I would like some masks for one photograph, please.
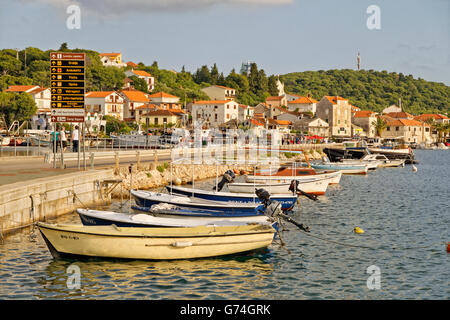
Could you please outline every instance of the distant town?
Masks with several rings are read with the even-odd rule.
[[[123,68],[126,76],[120,89],[91,91],[85,93],[86,130],[91,135],[106,135],[108,121],[123,122],[140,133],[150,131],[166,130],[170,128],[192,128],[196,120],[202,120],[204,129],[214,128],[225,129],[276,129],[285,134],[300,137],[304,140],[313,137],[315,141],[350,138],[381,138],[389,140],[396,140],[409,144],[430,144],[445,141],[450,131],[450,120],[447,115],[438,113],[412,114],[403,111],[401,97],[398,104],[388,105],[380,112],[364,110],[350,103],[347,97],[331,96],[314,97],[309,94],[303,96],[285,91],[284,83],[278,78],[273,77],[268,80],[276,83],[269,92],[277,94],[265,97],[265,101],[253,105],[239,103],[236,98],[238,88],[217,84],[202,87],[201,91],[207,99],[192,99],[188,103],[186,98],[158,90],[155,76],[141,68],[140,65],[131,61],[123,63],[121,53],[99,53],[99,58],[104,67]],[[51,88],[37,84],[20,84],[15,84],[5,87],[4,92],[17,94],[26,93],[33,99],[36,109],[29,122],[30,130],[52,130],[50,118],[51,114]],[[250,72],[251,63],[242,63],[241,73]],[[6,130],[12,123],[3,117],[0,122]],[[108,131],[121,131],[118,125],[117,130],[109,129]]]

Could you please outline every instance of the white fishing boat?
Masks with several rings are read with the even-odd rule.
[[[0,146],[7,146],[9,145],[11,140],[10,137],[6,136],[0,136]]]
[[[266,190],[271,194],[286,194],[293,191],[290,191],[292,183],[296,179],[292,179],[290,182],[274,183],[270,182],[260,183],[229,183],[228,186],[229,191],[239,193],[254,193],[256,189],[262,188]],[[318,195],[324,195],[327,189],[329,182],[332,178],[325,178],[321,179],[317,179],[305,180],[298,181],[297,189],[299,189],[309,194]]]
[[[210,225],[220,226],[233,225],[245,225],[251,223],[255,223],[272,225],[272,221],[269,217],[264,215],[250,216],[227,217],[175,215],[169,214],[159,214],[155,215],[145,214],[133,214],[117,212],[82,209],[77,209],[77,213],[79,214],[81,220],[84,225],[109,225],[114,224],[119,227],[192,227]]]
[[[115,225],[101,226],[68,225],[50,224],[39,222],[38,227],[50,251],[54,258],[69,256],[78,256],[112,258],[161,260],[201,258],[219,256],[244,252],[267,247],[272,243],[276,230],[271,226],[259,224],[254,224],[238,226],[206,226],[175,228],[134,228],[118,227]]]
[[[384,160],[380,160],[382,159],[377,156],[381,156],[386,159],[387,159],[385,156],[376,154],[368,154],[366,155],[360,159],[341,159],[341,162],[347,164],[365,164],[368,166],[368,170],[374,170],[382,164],[384,163]]]
[[[299,175],[301,169],[300,168],[287,172],[292,174],[280,175],[275,174],[271,175],[246,175],[245,178],[246,182],[251,183],[289,183],[293,180],[304,181],[311,181],[311,179],[318,180],[329,179],[328,184],[339,184],[342,174],[342,172],[334,170],[329,170],[329,172],[321,173],[314,170],[316,174],[311,174]],[[302,169],[307,169],[306,167]]]

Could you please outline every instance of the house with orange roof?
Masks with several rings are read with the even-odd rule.
[[[407,143],[427,143],[432,142],[431,130],[429,125],[424,122],[409,119],[405,119],[385,118],[387,125],[385,130],[381,134],[381,138],[388,139],[396,139],[401,140]]]
[[[122,97],[124,101],[123,110],[123,120],[130,122],[136,121],[136,108],[149,103],[150,101],[147,94],[141,91],[137,90],[133,90],[127,89],[129,90],[123,90],[119,93]]]
[[[123,113],[124,99],[122,95],[115,91],[93,91],[85,94],[85,111],[93,114],[97,113],[103,116],[107,115],[112,116],[120,120],[123,120]]]
[[[144,79],[147,85],[147,88],[149,92],[153,91],[155,86],[155,80],[153,76],[149,73],[143,70],[138,70],[133,69],[125,71],[125,75],[129,78],[132,76],[135,76],[141,79]]]
[[[372,123],[376,122],[377,118],[377,114],[375,112],[369,111],[357,111],[352,113],[352,124],[353,124],[361,128],[364,132],[367,137],[372,138],[376,136],[376,129],[374,124]]]
[[[286,108],[288,104],[286,96],[282,95],[284,96],[270,96],[266,98],[265,102],[268,107],[280,107],[285,106]]]
[[[208,125],[212,127],[217,127],[222,124],[229,121],[234,119],[239,121],[239,104],[233,100],[204,100],[200,101],[196,101],[191,104],[191,110],[192,120],[194,124],[198,120],[202,120]]]
[[[219,85],[213,85],[208,87],[200,89],[205,93],[206,93],[211,100],[234,100],[236,96],[236,90],[233,88],[228,87]]]
[[[312,136],[317,135],[325,138],[329,137],[329,124],[322,119],[317,117],[311,118],[306,117],[301,119],[294,122],[292,127],[296,130],[300,131],[304,134]]]
[[[288,120],[281,120],[269,118],[268,120],[267,118],[267,129],[276,129],[280,131],[281,132],[289,133],[292,126],[292,122]]]
[[[179,103],[180,99],[178,96],[172,95],[165,92],[159,92],[152,94],[148,95],[150,102],[159,106],[164,109],[181,109],[181,104]]]
[[[100,59],[100,60],[104,66],[124,67],[127,66],[126,64],[122,62],[122,54],[120,53],[99,53]]]
[[[329,124],[329,136],[344,137],[351,137],[351,120],[352,112],[351,106],[348,100],[339,96],[324,96],[318,103],[316,107],[316,116],[324,120]]]
[[[421,121],[425,122],[430,120],[431,119],[438,123],[442,123],[445,124],[450,123],[450,118],[447,117],[447,116],[440,114],[423,114],[415,117],[414,116],[414,120]]]
[[[302,112],[311,112],[315,114],[318,101],[314,99],[309,96],[299,96],[297,99],[293,100],[287,102],[288,109],[289,111]]]
[[[36,130],[45,130],[51,128],[50,118],[51,120],[51,93],[50,88],[41,87],[37,85],[13,85],[8,87],[5,91],[8,92],[25,93],[30,94],[33,99],[36,103],[37,109],[36,113],[32,116],[31,121],[31,129]]]
[[[406,112],[402,111],[398,112],[393,112],[385,113],[385,115],[395,119],[406,119],[413,120],[414,118],[414,116]]]
[[[146,123],[149,125],[163,126],[176,125],[181,120],[180,115],[176,113],[169,110],[164,109],[160,109],[156,107],[152,108],[154,109],[150,109],[139,116],[139,123]],[[142,106],[140,109],[145,110]]]

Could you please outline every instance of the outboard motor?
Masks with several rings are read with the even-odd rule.
[[[233,182],[235,178],[236,177],[234,172],[231,170],[227,170],[223,175],[222,180],[218,183],[217,187],[217,191],[221,191],[225,184]],[[216,187],[213,187],[213,190],[216,190]]]
[[[262,189],[255,189],[255,193],[258,198],[263,204],[266,209],[269,204],[270,206],[271,201],[270,198],[270,193],[266,191],[267,190],[260,188]]]

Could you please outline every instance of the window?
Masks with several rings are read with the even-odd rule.
[[[399,131],[399,127],[398,126],[394,129],[397,131]]]
[[[388,128],[385,130],[390,131],[390,127],[386,127]]]
[[[231,118],[230,117],[230,114],[227,114],[227,119]]]
[[[163,123],[167,123],[167,118],[163,118]]]
[[[159,124],[158,123],[158,117],[155,117],[154,122],[155,125]]]
[[[215,117],[215,121],[219,120],[218,119],[218,114],[216,112]]]

